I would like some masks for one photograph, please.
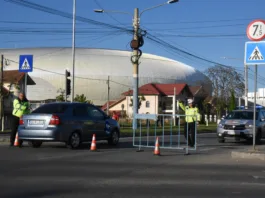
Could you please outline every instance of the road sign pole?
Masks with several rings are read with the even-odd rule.
[[[256,134],[256,118],[257,120],[256,115],[256,100],[257,84],[257,71],[258,67],[259,66],[255,65],[255,78],[254,82],[255,80],[254,85],[254,108],[253,123],[253,150],[255,150],[255,146]]]
[[[27,82],[28,78],[27,80],[28,76],[28,73],[26,71],[25,76],[25,78],[24,91],[25,96],[27,96]]]

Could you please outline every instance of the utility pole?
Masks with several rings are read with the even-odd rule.
[[[245,65],[245,108],[248,109],[248,67],[249,66]]]
[[[259,66],[255,65],[255,74],[254,89],[254,109],[253,124],[253,150],[255,150],[255,146],[256,142],[255,143],[256,137],[256,118],[257,120],[256,113],[256,101],[257,93],[256,95],[257,91],[257,77],[258,67]]]
[[[108,93],[107,100],[107,115],[109,115],[109,103],[110,97],[109,99],[110,93],[110,80],[108,75],[107,86],[108,86],[107,95]]]
[[[1,124],[1,130],[3,130],[3,116],[4,112],[3,99],[4,98],[3,91],[3,76],[4,60],[4,55],[1,55],[0,71],[0,108]]]
[[[73,26],[72,35],[73,33],[72,38],[72,65],[73,63],[72,71],[72,93],[71,102],[75,101],[74,100],[74,96],[75,92],[74,93],[75,89],[74,91],[75,83],[75,31],[76,15],[76,0],[73,0]]]
[[[133,115],[134,113],[133,120],[133,129],[136,129],[137,127],[137,121],[135,116],[138,114],[138,87],[139,81],[138,83],[139,78],[138,73],[139,75],[139,62],[138,58],[137,59],[133,64]],[[140,40],[138,39],[139,23],[139,10],[140,9],[136,8],[134,10],[134,18],[133,22],[134,32],[134,40],[136,41]],[[138,53],[138,49],[134,49],[133,51],[133,55],[134,57],[138,57]]]

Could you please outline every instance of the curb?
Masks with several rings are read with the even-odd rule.
[[[232,151],[231,153],[231,157],[235,159],[257,159],[265,161],[265,152],[261,152],[257,151],[256,152],[250,151]]]
[[[10,138],[10,132],[5,132],[0,133],[0,142],[9,142]],[[200,132],[196,135],[204,135],[217,133],[214,131],[211,132],[207,131],[202,132],[204,131]],[[122,134],[120,138],[122,139],[133,138],[132,134],[124,134],[123,136]],[[165,134],[165,136],[169,135],[170,134]],[[153,137],[155,136],[151,136],[149,137]]]
[[[0,137],[0,142],[9,142],[10,138],[8,136],[6,137]]]

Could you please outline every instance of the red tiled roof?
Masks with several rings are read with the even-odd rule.
[[[188,87],[187,84],[155,84],[155,87],[163,93],[163,95],[174,95],[174,87],[176,90],[176,95],[178,95],[183,91],[185,87]]]
[[[3,82],[6,83],[19,83],[24,77],[25,73],[20,72],[17,70],[7,70],[3,72]],[[35,83],[29,75],[27,77],[27,85],[35,85]]]
[[[162,94],[162,93],[158,91],[158,90],[155,86],[154,84],[148,84],[141,86],[139,89],[138,93],[141,95],[158,95]],[[121,94],[123,95],[131,95],[133,94],[133,90],[129,90],[131,91],[128,91],[124,93]]]
[[[190,90],[194,96],[195,94],[196,96],[196,93],[203,87],[201,86],[189,86]]]
[[[107,101],[101,108],[103,111],[107,109]],[[109,106],[110,106],[116,102],[117,101],[109,101]]]
[[[174,88],[176,88],[176,95],[178,95],[182,92],[184,88],[188,87],[188,85],[183,83],[184,84],[148,84],[144,85],[139,88],[139,94],[142,95],[174,95]],[[132,95],[133,93],[133,91],[131,90],[121,94],[124,95]]]
[[[121,98],[115,101],[109,101],[109,108],[110,108],[115,105],[124,100],[126,98],[124,97]],[[107,110],[107,101],[101,108],[103,111]]]

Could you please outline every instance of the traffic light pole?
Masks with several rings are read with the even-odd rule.
[[[67,70],[65,70],[65,102],[67,102]]]

